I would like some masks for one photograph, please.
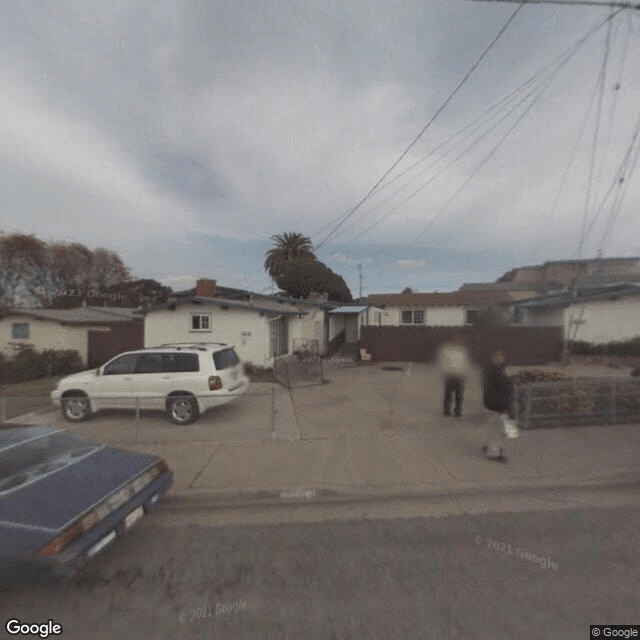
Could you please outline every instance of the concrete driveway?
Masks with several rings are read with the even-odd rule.
[[[327,383],[288,390],[274,383],[252,384],[249,393],[230,404],[202,416],[193,426],[174,426],[166,415],[149,413],[136,420],[131,412],[105,412],[84,423],[67,423],[58,412],[28,416],[16,421],[25,424],[56,424],[97,441],[134,448],[163,456],[174,471],[174,497],[218,502],[223,499],[306,499],[326,495],[405,495],[425,492],[450,495],[462,491],[580,484],[601,479],[638,477],[640,454],[640,425],[623,425],[551,429],[521,432],[521,437],[507,443],[508,465],[486,461],[479,450],[489,414],[481,405],[480,371],[475,371],[466,385],[462,419],[442,416],[442,381],[436,369],[426,364],[393,363],[388,367],[379,363],[331,371]]]
[[[167,414],[161,411],[141,411],[138,419],[134,410],[104,410],[98,412],[87,421],[75,423],[67,421],[62,415],[60,409],[53,406],[45,410],[10,420],[12,424],[55,425],[96,441],[118,445],[127,445],[145,443],[172,443],[179,442],[260,440],[272,436],[274,411],[273,400],[276,385],[258,383],[252,385],[249,392],[226,405],[207,411],[194,424],[183,426],[172,424]]]

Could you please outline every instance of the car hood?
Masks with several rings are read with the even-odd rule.
[[[58,386],[71,386],[83,383],[87,383],[93,380],[96,376],[96,369],[92,369],[67,376],[59,381]]]
[[[125,485],[160,460],[158,456],[103,447],[70,466],[45,476],[40,480],[22,488],[0,496],[0,558],[12,555],[19,548],[23,550],[35,543],[52,537],[114,492]]]

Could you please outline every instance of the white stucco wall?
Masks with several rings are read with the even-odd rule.
[[[289,324],[290,349],[293,349],[293,339],[308,340],[316,340],[318,345],[318,349],[321,354],[326,351],[326,332],[324,326],[325,320],[325,312],[323,309],[313,306],[300,307],[302,311],[306,311],[306,314],[300,318],[296,317],[290,317]]]
[[[460,326],[464,324],[464,309],[461,307],[430,307],[425,309],[425,326]],[[406,326],[401,324],[401,310],[411,307],[388,307],[382,310],[382,326]]]
[[[345,316],[338,314],[329,314],[329,340],[331,340],[338,334],[345,329]]]
[[[0,347],[7,357],[12,357],[15,352],[11,345],[32,345],[34,349],[40,351],[47,349],[77,350],[84,364],[87,365],[88,349],[88,330],[102,330],[109,331],[109,327],[61,325],[57,322],[37,319],[29,316],[20,316],[16,315],[6,317],[0,320]],[[24,339],[12,339],[12,327],[14,323],[25,323],[29,325],[29,337]]]
[[[464,325],[464,309],[461,307],[432,307],[427,309],[426,318],[426,322],[427,326],[460,326]]]
[[[574,321],[581,320],[574,339],[595,343],[606,343],[614,341],[624,341],[640,336],[640,296],[629,296],[618,300],[604,300],[588,302],[574,305],[564,311],[565,334],[567,334],[572,316]],[[573,331],[570,336],[573,338]]]
[[[262,315],[258,312],[232,308],[225,310],[215,305],[198,305],[185,304],[177,306],[175,310],[161,309],[150,312],[145,318],[145,348],[173,342],[223,342],[235,347],[240,358],[257,366],[270,366],[274,363],[269,358],[269,334],[267,314]],[[202,314],[211,314],[211,331],[191,331],[191,317],[193,313]],[[300,337],[301,324],[289,319],[289,348],[295,337]]]

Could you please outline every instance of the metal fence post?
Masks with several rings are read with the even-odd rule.
[[[135,415],[136,421],[136,442],[140,442],[140,398],[136,397]]]
[[[612,380],[611,395],[611,419],[612,423],[616,423],[616,379]]]
[[[7,414],[7,400],[6,396],[1,396],[0,399],[0,423],[2,423],[6,422]]]
[[[271,421],[272,439],[275,439],[276,422],[275,415],[275,390],[272,386],[271,393]]]
[[[525,385],[526,394],[525,405],[525,417],[524,428],[527,429],[529,428],[531,408],[531,402],[530,385]]]

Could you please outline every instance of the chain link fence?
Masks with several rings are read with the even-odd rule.
[[[168,411],[161,410],[167,397],[163,396],[139,398],[131,396],[109,399],[109,404],[118,408],[101,409],[87,419],[78,422],[68,421],[63,417],[61,409],[53,404],[48,396],[28,397],[0,396],[0,425],[53,426],[68,430],[88,439],[111,444],[133,445],[148,443],[179,443],[217,441],[263,440],[275,437],[276,422],[275,389],[271,383],[255,383],[250,390],[226,403],[203,412],[192,422],[185,424],[176,424],[170,420]]]
[[[277,357],[274,362],[274,376],[281,385],[287,388],[292,388],[301,386],[321,384],[325,383],[323,358],[318,354],[311,351],[298,351],[298,352],[284,356]]]
[[[524,429],[558,426],[570,426],[598,424],[634,423],[640,422],[640,379],[616,378],[589,378],[544,382],[534,382],[517,385],[514,390],[514,399],[513,410],[519,425]]]

